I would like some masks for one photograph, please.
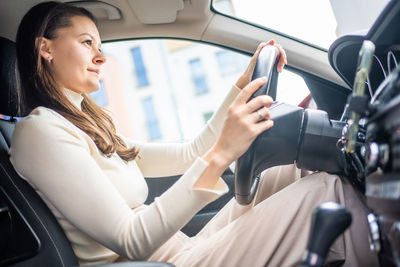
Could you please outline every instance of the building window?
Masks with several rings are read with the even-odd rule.
[[[204,94],[208,92],[210,90],[209,89],[206,82],[205,72],[201,61],[200,58],[196,58],[189,61],[190,68],[192,76],[192,79],[195,86],[195,94],[198,95]]]
[[[155,110],[153,99],[152,97],[147,97],[143,99],[142,100],[142,104],[143,108],[146,118],[146,122],[148,130],[149,135],[149,139],[152,140],[160,139],[162,137],[159,125],[158,119],[156,115]]]
[[[133,59],[135,71],[137,79],[137,83],[138,87],[142,87],[150,85],[149,84],[147,73],[143,60],[142,52],[140,47],[136,47],[132,49],[131,50],[131,54]]]
[[[204,123],[207,123],[210,118],[212,117],[213,113],[212,111],[210,112],[203,113],[203,117]]]
[[[100,86],[98,90],[91,93],[89,95],[96,103],[98,105],[103,107],[107,105],[108,103],[107,95],[106,92],[105,88],[104,83],[101,79],[100,82],[99,80]]]

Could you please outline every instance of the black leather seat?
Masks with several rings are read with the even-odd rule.
[[[30,185],[18,176],[9,160],[8,152],[11,141],[11,137],[17,120],[15,119],[18,110],[15,71],[15,63],[16,59],[15,44],[10,40],[0,37],[0,115],[0,160],[0,266],[78,266],[78,261],[69,242],[54,216]],[[119,266],[152,267],[173,266],[169,263],[135,262],[126,262],[99,266]]]

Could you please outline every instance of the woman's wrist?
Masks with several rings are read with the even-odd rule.
[[[209,164],[209,166],[213,168],[217,172],[222,174],[229,165],[231,164],[232,160],[231,160],[223,153],[221,149],[217,149],[219,148],[215,146],[209,150],[202,158],[205,161]]]
[[[214,147],[207,152],[202,158],[203,161],[207,162],[208,166],[204,172],[199,178],[194,185],[194,188],[210,188],[208,189],[214,188],[217,183],[219,178],[223,173],[229,165],[231,163],[228,158],[224,156],[222,152],[214,146]]]
[[[250,82],[251,76],[245,73],[243,73],[238,79],[235,84],[235,86],[239,88],[240,89],[242,89]]]

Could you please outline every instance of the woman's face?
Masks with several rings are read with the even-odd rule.
[[[100,50],[101,42],[98,31],[96,26],[89,18],[81,16],[75,16],[71,18],[72,26],[63,28],[57,30],[57,37],[51,40],[45,39],[42,43],[42,48],[45,48],[46,54],[41,50],[41,55],[47,60],[51,58],[50,68],[58,85],[64,88],[69,89],[78,93],[90,93],[99,89],[99,76],[101,67],[105,62],[105,58]]]

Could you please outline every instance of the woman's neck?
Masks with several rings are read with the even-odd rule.
[[[81,104],[84,98],[81,94],[66,88],[63,88],[63,91],[65,95],[72,104],[76,106],[80,111],[81,109]]]

